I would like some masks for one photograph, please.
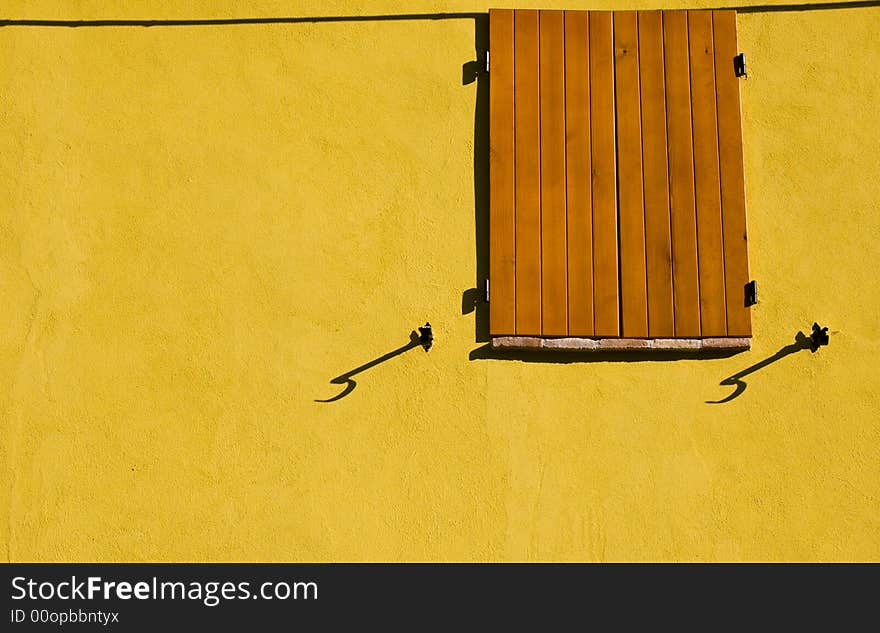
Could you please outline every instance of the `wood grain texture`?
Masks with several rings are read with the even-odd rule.
[[[673,277],[667,151],[666,112],[662,16],[659,11],[638,12],[641,103],[645,225],[649,337],[673,337],[674,331]]]
[[[492,10],[489,14],[494,66],[490,75],[490,275],[493,282],[489,332],[494,336],[514,336],[687,339],[750,336],[752,323],[742,296],[748,273],[743,156],[739,85],[731,66],[736,50],[736,21],[734,11],[610,11]]]
[[[702,337],[724,336],[727,332],[725,296],[718,139],[718,126],[716,108],[714,48],[712,33],[711,11],[688,11],[688,31],[690,58],[691,96],[693,127],[694,170],[699,268],[701,330]]]
[[[519,10],[514,13],[515,171],[516,237],[516,329],[518,334],[540,335],[542,331],[541,320],[541,251],[540,146],[539,69],[539,46],[538,11]]]
[[[645,219],[642,162],[641,103],[640,95],[638,24],[636,11],[623,11],[614,13],[615,97],[616,108],[619,247],[621,337],[648,337],[648,320],[645,247]]]
[[[616,168],[614,82],[613,22],[611,12],[591,12],[589,30],[590,34],[591,134],[593,249],[594,324],[596,336],[619,336],[619,312]]]
[[[580,11],[565,12],[565,43],[566,183],[568,238],[568,291],[569,333],[574,336],[590,336],[594,333],[593,316],[593,272],[591,162],[589,52],[589,13]]]
[[[736,12],[728,11],[713,11],[716,91],[721,189],[725,284],[727,320],[727,333],[731,336],[751,336],[750,310],[744,304],[744,286],[749,280],[743,155],[743,147],[739,79],[735,76],[732,60],[737,53],[736,28]]]
[[[665,81],[667,105],[668,159],[671,217],[675,333],[676,337],[700,337],[699,281],[698,270],[692,129],[687,17],[685,12],[665,10],[662,14],[663,24],[665,59]]]
[[[565,125],[565,85],[564,24],[562,11],[541,11],[539,15],[540,61],[541,191],[541,249],[542,333],[546,336],[562,336],[568,334],[567,281],[567,247]]]
[[[490,224],[489,271],[491,286],[491,301],[489,305],[490,334],[494,335],[515,334],[515,226],[514,167],[514,35],[512,10],[490,10],[490,39],[492,50],[492,72],[490,76]]]

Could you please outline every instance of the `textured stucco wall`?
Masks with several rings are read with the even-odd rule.
[[[477,84],[462,85],[462,64],[475,57],[473,19],[222,26],[66,28],[0,26],[0,480],[0,543],[8,560],[582,560],[880,559],[880,395],[878,391],[880,230],[877,131],[880,127],[880,8],[740,14],[737,24],[751,75],[742,85],[751,269],[760,286],[752,352],[715,360],[547,363],[476,359],[474,313],[462,315],[462,292],[475,285],[474,129]],[[95,2],[5,2],[0,18],[155,19],[484,11],[485,2],[342,2],[209,2],[184,10],[177,2]],[[830,347],[794,353],[749,376],[745,394],[724,405],[705,404],[732,392],[718,381],[771,355],[815,320],[832,326]],[[337,403],[318,403],[343,389],[327,381],[406,343],[409,331],[428,318],[436,328],[435,349],[409,351],[357,375],[358,388]],[[609,8],[610,2],[501,2],[504,7]],[[659,3],[629,2],[615,8],[658,7]],[[669,1],[667,8],[714,4]]]

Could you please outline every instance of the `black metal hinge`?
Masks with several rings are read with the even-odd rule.
[[[746,284],[744,288],[745,294],[744,302],[746,307],[752,306],[758,303],[758,293],[757,284],[756,280],[752,280]]]
[[[733,60],[734,65],[735,77],[747,77],[745,54],[740,52],[739,54],[735,56]]]

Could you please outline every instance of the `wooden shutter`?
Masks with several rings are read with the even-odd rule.
[[[750,337],[752,327],[744,293],[748,272],[739,87],[732,60],[737,53],[735,11],[577,11],[490,10],[490,331],[493,337],[564,337],[648,339]]]

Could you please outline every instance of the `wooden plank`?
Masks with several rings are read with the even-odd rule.
[[[565,30],[565,51],[566,177],[568,244],[568,291],[569,333],[574,336],[590,336],[594,334],[593,315],[593,262],[591,192],[590,180],[591,164],[589,46],[589,13],[584,11],[567,11],[564,16]]]
[[[539,62],[538,12],[533,10],[516,10],[514,14],[515,164],[516,246],[516,329],[518,334],[541,335],[541,323],[541,260],[540,157]]]
[[[726,303],[727,317],[727,335],[732,336],[751,336],[750,310],[744,304],[744,287],[749,281],[742,136],[739,83],[734,73],[732,60],[737,53],[735,10],[713,11],[713,22],[720,167]]]
[[[642,129],[647,281],[649,337],[672,337],[674,332],[673,278],[667,153],[666,102],[664,79],[664,64],[662,18],[660,11],[640,11],[638,15]]]
[[[633,10],[614,13],[615,93],[617,120],[617,142],[620,290],[621,335],[625,337],[648,337],[648,332],[644,199],[642,166],[641,110],[639,70],[638,29],[637,14]]]
[[[591,94],[591,144],[592,184],[594,323],[596,336],[619,336],[618,258],[615,141],[613,21],[611,12],[590,12],[589,31]]]
[[[688,31],[690,55],[695,188],[699,269],[701,329],[702,337],[724,336],[727,332],[726,315],[718,142],[715,84],[714,76],[715,70],[711,11],[688,11]]]
[[[666,66],[665,71],[667,106],[668,151],[673,271],[675,337],[700,337],[700,312],[693,155],[687,16],[684,11],[664,11],[662,15]]]
[[[489,306],[490,333],[494,335],[515,334],[515,220],[514,177],[514,79],[513,75],[514,47],[513,10],[494,10],[490,11],[490,42],[492,53],[492,72],[490,76],[490,221],[489,270],[491,286],[491,300]]]
[[[539,11],[540,71],[541,216],[541,251],[542,333],[546,336],[565,336],[568,332],[567,278],[566,176],[565,135],[564,24],[562,11]]]

